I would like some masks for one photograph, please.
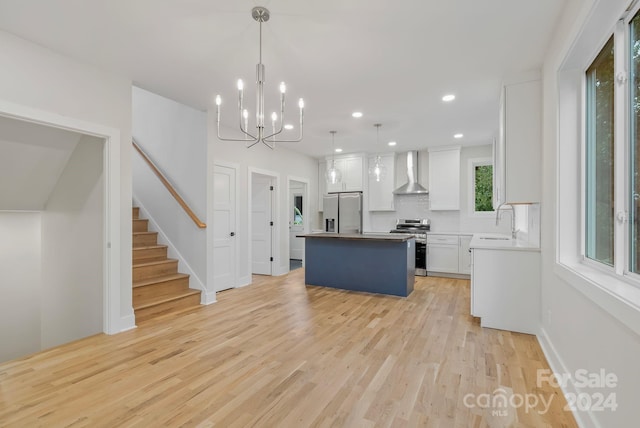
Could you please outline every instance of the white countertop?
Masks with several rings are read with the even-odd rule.
[[[475,249],[511,250],[526,251],[540,251],[540,247],[524,240],[518,239],[511,239],[509,235],[486,233],[473,234],[473,237],[470,243],[470,248]]]

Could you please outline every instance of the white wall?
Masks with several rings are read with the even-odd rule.
[[[206,223],[207,138],[206,113],[186,106],[139,88],[133,87],[133,135],[137,142],[168,179],[180,195],[202,221]],[[133,192],[136,199],[144,208],[167,239],[170,246],[169,256],[181,258],[180,271],[191,274],[190,287],[203,290],[207,271],[206,248],[206,230],[198,228],[149,168],[136,151],[133,156]]]
[[[94,137],[83,136],[74,150],[51,195],[42,214],[42,276],[41,301],[42,349],[48,348],[102,332],[103,328],[103,262],[104,240],[103,236],[104,206],[103,141]]]
[[[40,212],[0,212],[0,362],[8,360],[36,352],[40,350],[40,292],[41,270],[40,266],[41,254],[40,246],[41,240],[40,224],[41,220]]]
[[[640,336],[619,320],[617,314],[626,309],[621,301],[606,309],[560,277],[558,272],[556,247],[561,237],[556,220],[558,179],[568,172],[564,165],[559,165],[559,175],[555,173],[558,165],[557,151],[561,145],[575,145],[576,141],[566,140],[560,141],[558,131],[559,100],[558,95],[558,71],[567,52],[576,37],[592,6],[598,2],[574,0],[569,2],[561,23],[548,52],[544,66],[543,165],[541,173],[542,187],[542,287],[542,341],[553,369],[565,373],[574,374],[576,370],[583,369],[597,373],[601,368],[618,376],[618,387],[607,392],[615,392],[619,407],[614,411],[591,412],[578,414],[583,426],[620,427],[637,426],[640,415],[638,400],[640,393],[640,370],[637,357],[640,353]],[[621,0],[603,0],[598,3],[622,12],[629,2]],[[591,394],[596,391],[587,387],[577,391]],[[613,28],[616,17],[608,24]]]
[[[504,216],[505,221],[501,221],[499,226],[495,226],[495,217],[474,217],[470,215],[469,198],[469,185],[468,162],[469,158],[492,158],[492,146],[487,145],[462,147],[460,159],[460,211],[430,211],[429,206],[429,195],[394,195],[395,212],[369,212],[370,231],[377,232],[387,232],[394,227],[396,218],[429,218],[431,222],[431,230],[442,232],[475,232],[510,233],[509,213]],[[406,182],[406,159],[403,152],[396,156],[395,174],[396,178],[396,188]],[[419,182],[428,189],[428,151],[419,151]]]
[[[25,110],[43,112],[66,120],[71,117],[75,122],[86,123],[92,127],[98,125],[119,131],[119,164],[119,200],[111,202],[119,208],[119,217],[113,221],[119,231],[119,245],[112,248],[119,250],[119,288],[118,292],[120,324],[115,331],[134,327],[133,320],[131,282],[131,163],[131,83],[130,79],[107,73],[58,54],[5,32],[0,32],[0,110],[15,109],[16,104]]]
[[[274,275],[287,273],[289,269],[289,256],[288,252],[289,238],[289,231],[288,227],[289,215],[287,184],[287,176],[292,176],[309,181],[309,212],[318,212],[317,199],[318,185],[318,164],[316,159],[285,149],[281,145],[272,151],[261,143],[248,150],[243,142],[226,142],[218,140],[216,134],[216,119],[214,110],[209,111],[208,125],[209,163],[208,168],[212,169],[214,163],[218,161],[237,164],[239,168],[237,181],[239,226],[248,225],[248,202],[249,168],[271,172],[277,174],[275,203],[274,210],[276,224],[274,234],[278,234],[279,246],[275,251]],[[251,283],[249,246],[251,241],[246,228],[238,227],[237,234],[237,241],[239,248],[238,276],[241,284]],[[308,144],[308,140],[304,140],[301,144]]]

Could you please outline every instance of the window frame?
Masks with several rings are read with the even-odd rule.
[[[631,174],[630,140],[631,112],[629,107],[630,97],[630,87],[629,80],[631,64],[630,45],[630,22],[640,10],[640,3],[622,19],[618,20],[598,49],[593,52],[592,57],[584,69],[582,80],[582,126],[581,151],[581,193],[582,197],[581,208],[581,262],[585,265],[618,278],[640,288],[640,274],[629,271],[630,261],[631,229],[628,221],[630,208],[629,198]],[[610,38],[613,38],[614,46],[614,145],[614,198],[614,264],[610,266],[586,257],[586,212],[587,176],[586,178],[588,109],[587,102],[587,72]]]
[[[475,218],[491,218],[496,216],[495,208],[490,211],[475,211],[475,170],[476,166],[482,166],[489,165],[496,169],[492,157],[480,157],[478,158],[472,158],[468,159],[468,177],[469,175],[468,183],[468,208],[469,216]],[[492,186],[495,190],[494,176],[492,176]],[[496,195],[492,194],[492,199]]]

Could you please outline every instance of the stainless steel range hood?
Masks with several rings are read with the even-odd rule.
[[[411,195],[428,194],[428,190],[418,183],[417,177],[418,177],[418,151],[409,151],[407,154],[407,183],[394,190],[393,193],[397,195]]]

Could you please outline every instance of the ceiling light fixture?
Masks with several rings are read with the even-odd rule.
[[[252,18],[259,23],[259,62],[256,67],[257,94],[256,113],[256,135],[251,134],[248,130],[248,110],[244,109],[243,103],[244,85],[243,81],[240,79],[237,84],[238,90],[238,100],[240,125],[239,126],[240,130],[246,137],[242,139],[230,138],[223,138],[220,134],[220,106],[222,102],[220,95],[216,95],[217,125],[217,135],[220,140],[227,141],[246,141],[247,149],[261,142],[273,150],[276,142],[298,142],[302,140],[303,132],[304,100],[300,98],[298,103],[299,109],[299,113],[300,133],[298,138],[294,140],[276,140],[276,136],[283,131],[285,98],[286,86],[284,82],[280,83],[280,115],[278,123],[278,116],[274,111],[271,116],[272,124],[272,133],[265,136],[264,90],[265,68],[262,62],[262,23],[269,20],[270,14],[267,8],[258,6],[252,9]]]
[[[388,142],[388,145],[391,146],[396,146],[397,144],[397,142],[395,141],[392,141]]]
[[[457,133],[452,136],[456,139],[460,139],[463,138],[464,135],[461,133]]]
[[[336,148],[335,151],[336,153],[340,153],[344,150],[341,148]]]
[[[376,182],[382,181],[386,175],[386,166],[382,162],[379,155],[374,158],[374,164],[370,166],[369,171],[369,175],[374,178]],[[379,129],[382,125],[379,123],[373,124],[376,128],[376,140],[378,146],[379,144]]]
[[[356,118],[360,118],[364,115],[362,114],[364,113],[360,112],[357,111],[352,113],[352,117]]]
[[[327,169],[325,174],[326,180],[329,184],[335,184],[340,183],[342,178],[342,174],[340,170],[336,168],[335,163],[335,135],[337,131],[329,131],[332,136],[332,141],[333,151],[331,163],[329,168]]]
[[[286,130],[290,130],[294,128],[295,127],[291,124],[285,124],[284,127]]]
[[[447,94],[442,97],[442,101],[446,102],[450,102],[456,99],[455,95],[451,94]]]

